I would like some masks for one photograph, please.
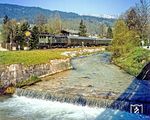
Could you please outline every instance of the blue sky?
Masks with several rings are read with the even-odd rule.
[[[52,10],[58,10],[68,12],[74,12],[79,14],[94,15],[108,14],[109,15],[116,15],[120,14],[124,12],[129,8],[132,6],[134,6],[137,1],[138,3],[138,0],[0,0],[0,3],[4,3],[15,4],[27,6],[36,6]]]

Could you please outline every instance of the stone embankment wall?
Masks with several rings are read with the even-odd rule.
[[[16,85],[15,84],[24,80],[27,80],[29,77],[34,76],[43,77],[53,74],[70,69],[72,68],[71,65],[70,59],[69,58],[67,59],[61,59],[51,60],[47,63],[44,64],[34,65],[26,67],[21,64],[13,64],[8,66],[4,66],[2,67],[1,65],[0,72],[0,77],[1,87],[8,86],[11,84],[12,84]]]
[[[3,65],[0,65],[0,94],[2,89],[2,93],[5,87],[6,88],[13,85],[13,86],[17,84],[18,83],[23,82],[33,76],[42,77],[43,77],[60,72],[67,70],[72,68],[71,64],[71,60],[70,58],[73,58],[77,56],[83,55],[85,54],[89,54],[97,52],[104,51],[105,49],[103,46],[102,48],[98,48],[90,49],[86,48],[78,51],[67,51],[62,53],[62,55],[69,57],[69,58],[65,59],[60,59],[50,60],[49,62],[41,64],[33,65],[29,66],[25,66],[22,64]]]

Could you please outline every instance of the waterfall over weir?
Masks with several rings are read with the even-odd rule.
[[[86,109],[89,108],[92,110],[93,109],[96,109],[96,111],[94,110],[94,114],[96,114],[90,118],[88,118],[90,113],[84,113],[83,118],[77,118],[72,120],[86,120],[84,119],[93,120],[101,120],[106,119],[117,120],[119,119],[134,120],[140,119],[145,120],[149,120],[150,118],[149,116],[145,116],[140,114],[134,114],[127,112],[118,109],[118,110],[109,109],[111,105],[109,104],[112,104],[113,100],[107,99],[101,99],[91,98],[80,96],[67,95],[51,93],[49,92],[43,92],[31,90],[21,89],[16,89],[16,93],[14,93],[18,96],[23,96],[27,99],[31,98],[35,98],[38,100],[32,100],[33,102],[41,99],[42,100],[47,100],[47,103],[46,103],[48,106],[48,100],[54,102],[55,104],[58,100],[58,103],[56,104],[62,105],[65,103],[72,103],[72,104],[85,106],[88,107],[84,109]],[[101,107],[99,108],[90,108],[91,107]],[[116,106],[120,105],[121,108],[121,103],[120,103]],[[51,119],[49,120],[53,120],[56,116]],[[69,107],[69,104],[65,104]],[[76,106],[80,108],[82,106]],[[68,107],[67,109],[69,109]],[[84,111],[80,111],[82,112]],[[58,120],[57,118],[56,120]],[[64,118],[63,120],[65,120]],[[68,120],[70,120],[69,118]],[[60,102],[62,103],[59,103]]]
[[[73,96],[75,95],[62,94],[52,93],[44,91],[41,92],[41,91],[30,90],[17,88],[15,94],[19,96],[24,96],[29,98],[33,98],[45,100],[56,101],[62,102],[75,104],[78,105],[86,106],[97,107],[102,107],[100,108],[104,107],[105,108],[110,106],[110,104],[114,101],[109,99],[108,99],[92,98],[79,95]]]

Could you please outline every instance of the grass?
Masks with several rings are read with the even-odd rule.
[[[16,84],[16,87],[20,88],[25,86],[29,86],[36,83],[37,82],[41,81],[41,79],[36,76],[32,76],[28,79],[23,81]]]
[[[113,60],[115,63],[116,64],[132,75],[136,76],[137,75],[138,75],[144,66],[144,65],[150,61],[150,51],[145,49],[140,48],[136,48],[134,49],[128,53],[118,58],[114,58]]]
[[[2,41],[2,36],[0,32],[0,44]]]
[[[64,58],[64,56],[62,56],[60,51],[46,50],[36,50],[34,51],[12,51],[4,52],[0,52],[0,64],[6,64],[4,65],[14,64],[18,64],[18,63],[26,65],[30,65],[44,63],[48,62],[51,59],[57,59]]]
[[[66,56],[60,55],[63,53],[61,52],[70,51],[76,51],[74,50],[78,51],[84,48],[69,48],[67,49],[55,49],[45,50],[41,50],[25,51],[6,51],[0,52],[0,65],[4,65],[17,64],[22,64],[26,66],[32,65],[46,63],[50,61],[48,60],[57,59],[63,59],[68,57]]]

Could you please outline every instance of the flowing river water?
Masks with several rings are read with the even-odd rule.
[[[78,96],[84,96],[89,98],[98,99],[99,101],[104,98],[109,94],[110,100],[115,100],[120,94],[124,92],[127,87],[132,83],[133,77],[126,73],[118,67],[110,63],[110,53],[102,53],[100,54],[96,54],[85,57],[76,58],[72,60],[72,64],[74,69],[53,75],[42,79],[42,81],[35,84],[31,86],[25,88],[25,90],[47,92],[64,95],[72,95],[73,97]],[[27,93],[23,94],[17,93],[11,97],[0,97],[0,120],[109,120],[107,119],[114,120],[133,120],[148,119],[148,118],[134,114],[117,110],[114,110],[106,108],[100,108],[96,105],[92,105],[95,107],[91,107],[86,104],[82,106],[69,103],[48,100],[41,97],[41,99],[36,99],[40,97],[35,97],[27,95]]]

